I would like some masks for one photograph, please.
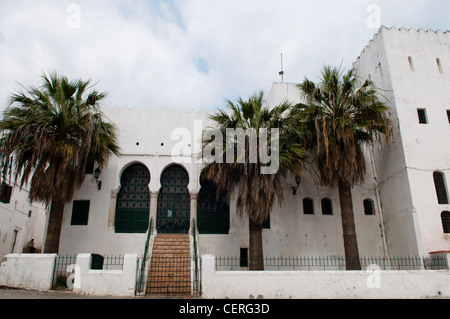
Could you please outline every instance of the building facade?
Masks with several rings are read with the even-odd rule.
[[[15,184],[13,179],[7,179],[2,180],[0,202],[0,259],[6,255],[12,253],[16,253],[29,252],[27,244],[31,239],[34,239],[34,246],[37,252],[42,251],[47,216],[45,207],[38,203],[29,203],[28,198],[28,191],[25,189],[21,189]]]
[[[377,183],[380,194],[384,216],[384,222],[389,252],[393,254],[426,255],[431,251],[450,250],[448,185],[450,176],[450,89],[450,32],[400,29],[382,27],[354,64],[362,78],[370,77],[385,97],[391,109],[394,143],[383,142],[374,150],[377,175]]]
[[[132,253],[142,254],[146,239],[147,226],[151,217],[155,233],[188,233],[192,226],[192,218],[197,222],[199,254],[213,254],[224,256],[239,256],[243,250],[248,249],[248,220],[236,214],[234,193],[229,204],[224,200],[217,202],[213,184],[201,180],[200,175],[203,165],[196,160],[202,130],[212,124],[206,112],[158,110],[108,109],[104,114],[119,127],[119,139],[123,154],[119,157],[113,157],[100,175],[101,185],[100,191],[93,175],[88,175],[85,184],[75,195],[73,202],[66,205],[59,253],[68,254],[86,252],[105,255]],[[281,206],[276,203],[263,231],[264,251],[267,256],[344,256],[338,190],[320,187],[314,167],[305,167],[299,186],[291,175],[283,181],[285,199]],[[365,184],[356,186],[353,191],[357,229],[360,233],[358,237],[361,252],[368,256],[383,256],[383,238],[381,234],[379,215],[376,208],[378,202],[374,188],[373,175],[369,169]],[[299,102],[300,93],[294,84],[275,83],[267,99],[267,103],[279,103],[286,98],[284,91],[290,91],[292,102]],[[85,203],[84,220],[80,222],[76,216],[79,212],[81,203]],[[365,201],[371,203],[370,208],[364,207]]]
[[[450,45],[449,32],[398,29],[382,27],[354,64],[362,79],[370,77],[382,93],[391,109],[393,125],[393,141],[382,140],[374,146],[365,148],[367,173],[363,184],[353,186],[352,192],[356,227],[360,255],[381,257],[398,256],[424,256],[433,251],[450,250],[450,208],[447,188],[450,171]],[[197,159],[201,148],[202,130],[213,124],[206,111],[126,108],[110,108],[104,110],[105,116],[118,127],[121,155],[112,157],[97,179],[91,171],[87,176],[83,186],[76,192],[72,202],[65,206],[59,254],[89,253],[104,255],[143,254],[150,222],[154,234],[198,232],[198,255],[213,254],[217,256],[242,256],[249,248],[248,221],[235,212],[236,195],[232,193],[230,202],[215,198],[214,186],[200,177],[203,164]],[[263,237],[264,255],[276,257],[293,256],[320,256],[343,257],[344,251],[338,190],[321,186],[314,166],[305,165],[299,185],[291,175],[283,179],[284,201],[281,205],[275,203],[269,220],[264,224]],[[275,82],[266,98],[267,107],[274,106],[286,100],[296,104],[301,101],[301,93],[295,84]]]

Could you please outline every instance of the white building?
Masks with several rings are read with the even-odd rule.
[[[392,108],[392,117],[394,129],[394,144],[384,143],[382,147],[376,150],[375,159],[386,234],[390,254],[425,255],[433,251],[450,250],[450,207],[448,197],[448,188],[450,177],[450,32],[400,29],[382,27],[354,64],[363,78],[369,76],[382,91]]]
[[[194,148],[201,135],[201,127],[205,128],[211,124],[207,113],[203,112],[123,109],[109,109],[104,112],[119,128],[119,136],[122,153],[121,157],[113,157],[98,179],[102,182],[100,191],[93,176],[89,176],[84,186],[75,195],[74,202],[89,201],[89,215],[82,223],[73,222],[74,214],[72,202],[66,205],[59,253],[66,254],[87,252],[105,255],[132,253],[142,254],[145,245],[148,216],[153,217],[153,226],[158,233],[171,232],[159,220],[166,218],[169,210],[177,218],[179,212],[186,211],[184,226],[178,232],[187,233],[189,229],[189,211],[195,219],[195,207],[198,207],[199,255],[210,253],[222,256],[239,256],[242,249],[249,248],[247,219],[237,216],[233,196],[230,204],[229,215],[225,208],[223,217],[216,215],[208,222],[204,213],[205,204],[206,188],[201,188],[200,181],[201,164],[195,163]],[[285,200],[281,207],[275,204],[267,229],[263,231],[264,249],[266,256],[344,256],[338,194],[338,190],[320,187],[308,167],[304,172],[301,183],[295,195],[292,188],[297,185],[292,177],[284,180]],[[361,252],[368,256],[383,256],[383,247],[378,213],[365,216],[363,201],[369,199],[376,204],[373,178],[369,170],[365,185],[355,186],[354,192],[355,212]],[[146,211],[142,227],[130,224],[135,220],[122,220],[120,214],[121,198],[133,196],[148,201],[147,205],[140,206],[138,210]],[[120,182],[130,166],[139,171],[138,179],[142,177],[143,189],[121,196],[119,191],[128,189]],[[175,198],[163,197],[159,193],[168,168],[182,181]],[[180,128],[190,132],[192,139],[185,144],[193,150],[185,153],[177,160],[172,153],[182,143],[177,132]],[[268,97],[268,102],[286,90],[291,90],[295,99],[300,100],[296,85],[276,83]],[[322,212],[326,200],[331,201],[331,211]],[[308,200],[312,201],[312,211],[305,211],[303,202],[308,207]],[[168,200],[175,200],[171,208],[163,204]],[[126,224],[118,226],[117,218]],[[173,180],[171,187],[176,187],[177,181]]]
[[[360,256],[424,256],[433,251],[450,250],[450,223],[447,185],[450,173],[450,90],[450,50],[449,33],[418,30],[390,29],[382,27],[354,64],[364,79],[369,76],[382,91],[390,106],[394,125],[394,143],[383,142],[372,149],[366,149],[367,173],[364,184],[353,186],[353,200]],[[105,109],[106,116],[118,126],[122,156],[113,156],[96,181],[93,175],[88,175],[82,188],[76,192],[72,202],[65,206],[59,254],[92,253],[106,255],[143,254],[149,220],[152,220],[153,235],[168,232],[188,233],[192,228],[192,219],[198,223],[198,255],[211,254],[218,256],[242,256],[249,247],[247,221],[236,214],[234,196],[228,207],[222,203],[213,206],[206,186],[200,183],[201,163],[196,163],[202,129],[210,125],[209,114],[203,111],[123,108]],[[298,186],[292,176],[284,180],[284,202],[282,206],[275,205],[263,232],[264,255],[269,256],[325,256],[340,257],[344,255],[338,190],[320,187],[313,167],[307,165],[297,190],[292,189]],[[300,101],[300,93],[295,84],[274,83],[265,101],[269,105],[275,105],[287,99],[294,103]],[[439,186],[439,203],[434,180]],[[421,121],[425,119],[426,124],[419,124],[419,112]]]
[[[450,235],[446,234],[449,222],[444,211],[450,211],[450,205],[438,203],[433,173],[441,173],[447,186],[450,166],[449,153],[450,111],[450,69],[449,34],[441,32],[389,29],[382,27],[355,63],[362,77],[370,77],[381,90],[391,106],[394,125],[394,143],[384,141],[373,150],[366,150],[367,170],[365,184],[353,186],[353,197],[360,256],[400,256],[413,255],[424,256],[433,251],[450,249]],[[229,208],[229,215],[215,216],[217,226],[213,220],[205,220],[204,207],[205,189],[200,186],[201,164],[195,163],[202,129],[210,125],[207,113],[186,110],[178,111],[135,109],[108,109],[105,114],[119,127],[122,156],[113,158],[101,175],[102,187],[99,191],[94,178],[89,177],[83,188],[75,194],[74,201],[89,201],[88,218],[78,226],[73,225],[73,204],[66,205],[60,253],[87,252],[105,254],[142,253],[146,237],[145,233],[148,216],[153,217],[153,226],[158,234],[166,231],[164,218],[180,218],[180,211],[188,221],[190,216],[199,222],[199,253],[223,256],[238,256],[248,248],[248,229],[246,220],[237,216],[233,196]],[[319,186],[313,167],[306,167],[301,183],[294,195],[293,188],[297,185],[292,177],[284,180],[285,200],[282,206],[274,205],[269,224],[263,232],[265,256],[344,256],[338,190]],[[117,206],[120,199],[121,179],[129,166],[135,164],[147,176],[142,183],[148,183],[148,194],[126,194],[140,196],[149,203],[143,205],[144,210],[130,220],[124,220]],[[275,83],[265,102],[270,106],[287,99],[294,103],[300,101],[300,93],[294,84]],[[177,191],[185,193],[175,198],[160,195],[161,183],[176,183],[175,179],[183,180]],[[426,124],[419,124],[418,109],[425,109]],[[190,132],[190,141],[180,140],[179,133]],[[188,232],[190,222],[185,220],[181,232]],[[166,200],[174,200],[172,209],[165,204]],[[173,150],[180,158],[173,158]],[[181,142],[186,142],[184,151]],[[143,224],[138,226],[141,216]]]
[[[17,186],[13,188],[14,183],[10,180],[3,180],[1,186],[2,194],[0,202],[0,259],[10,253],[17,253],[28,252],[27,243],[32,239],[34,239],[36,251],[38,252],[42,251],[46,221],[46,211],[44,207],[38,203],[30,204],[28,200],[28,191],[25,189],[22,190]]]

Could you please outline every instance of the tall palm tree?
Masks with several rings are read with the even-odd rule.
[[[246,214],[249,220],[249,270],[264,270],[263,255],[262,230],[264,221],[268,219],[276,198],[281,206],[283,199],[283,191],[281,178],[289,172],[295,176],[301,176],[301,165],[305,158],[306,153],[298,142],[298,132],[286,116],[290,107],[289,103],[283,103],[270,110],[264,106],[264,96],[263,91],[255,94],[245,101],[240,98],[236,104],[227,100],[228,110],[219,110],[216,114],[211,116],[214,123],[212,130],[218,130],[222,138],[207,139],[204,143],[203,150],[212,145],[222,148],[221,154],[215,154],[217,160],[208,164],[202,172],[217,185],[218,194],[228,190],[228,196],[235,190],[237,195],[236,208],[241,217]],[[262,149],[259,143],[265,138],[270,144],[272,159],[278,161],[278,169],[268,174],[262,172],[267,167],[267,161],[262,161],[260,155],[255,161],[251,161],[250,136],[246,138],[244,154],[239,154],[234,143],[226,144],[227,129],[242,129],[247,132],[253,130],[257,139],[258,153]],[[227,154],[233,150],[236,151],[231,159],[226,160]],[[271,129],[278,129],[278,136],[271,134]],[[267,129],[267,136],[263,134],[263,128]],[[279,143],[278,149],[271,147]]]
[[[346,260],[346,269],[351,270],[361,270],[355,225],[351,190],[353,185],[363,182],[366,170],[363,146],[372,143],[383,134],[387,136],[390,132],[390,121],[388,113],[388,108],[383,102],[373,83],[369,79],[360,84],[357,72],[353,67],[346,74],[338,68],[330,66],[325,66],[322,72],[320,82],[316,84],[307,78],[298,86],[302,90],[305,102],[292,109],[292,117],[297,121],[297,125],[305,132],[305,141],[315,158],[320,174],[321,181],[325,186],[338,187],[340,202],[344,244]]]
[[[19,92],[11,96],[9,107],[4,111],[3,118],[0,122],[1,137],[0,156],[3,177],[10,176],[21,188],[25,185],[29,186],[29,202],[39,201],[51,206],[47,234],[44,248],[46,253],[58,253],[64,204],[72,199],[75,190],[81,186],[84,180],[86,164],[90,161],[96,161],[100,168],[106,164],[111,154],[119,154],[115,125],[104,121],[99,104],[106,95],[90,88],[90,81],[75,80],[71,81],[53,71],[50,75],[42,74],[42,87],[31,87],[25,92]]]

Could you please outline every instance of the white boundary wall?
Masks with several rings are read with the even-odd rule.
[[[80,294],[98,296],[117,296],[130,297],[135,296],[135,288],[137,276],[138,256],[134,254],[124,256],[123,270],[90,270],[91,258],[91,254],[79,254],[77,257],[77,266],[75,269],[75,277],[73,289],[74,292]]]
[[[91,258],[91,254],[79,254],[75,265],[71,265],[75,269],[73,289],[74,293],[85,295],[102,296],[134,296],[137,276],[138,259],[138,255],[124,255],[123,270],[90,270]],[[10,254],[3,258],[0,267],[0,286],[15,288],[21,288],[42,291],[49,291],[51,288],[56,257],[56,254]]]
[[[237,299],[255,298],[278,299],[375,299],[392,299],[413,299],[439,297],[450,298],[450,271],[446,270],[388,271],[381,271],[375,268],[365,271],[268,271],[260,272],[238,271],[215,271],[215,255],[202,255],[202,297],[208,299],[222,299],[226,298]],[[90,270],[90,264],[91,254],[79,254],[75,271],[74,292],[79,294],[99,296],[109,295],[114,296],[134,296],[138,261],[137,255],[125,255],[124,259],[123,270]],[[12,254],[6,256],[2,261],[0,269],[0,286],[47,291],[51,289],[52,279],[56,255],[52,254],[45,255],[33,254]]]
[[[0,286],[5,286],[9,287],[30,289],[34,290],[47,291],[51,289],[56,254],[9,254],[3,258],[0,267]]]
[[[375,268],[365,271],[268,271],[260,272],[238,271],[215,271],[215,255],[202,255],[202,297],[209,299],[215,298],[220,299],[228,298],[233,299],[261,298],[270,299],[385,299],[389,298],[404,299],[414,299],[436,297],[450,298],[450,271],[446,270],[435,271],[431,270],[405,271],[380,271]]]

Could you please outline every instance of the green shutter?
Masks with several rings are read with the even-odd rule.
[[[71,225],[77,226],[78,225],[88,225],[89,211],[90,205],[90,201],[73,201]]]
[[[116,233],[144,233],[147,231],[149,222],[149,212],[146,210],[117,210],[116,213],[115,225],[115,229]]]
[[[200,234],[228,234],[230,227],[230,217],[229,210],[218,211],[208,210],[201,210],[197,212],[197,224],[198,230]]]

